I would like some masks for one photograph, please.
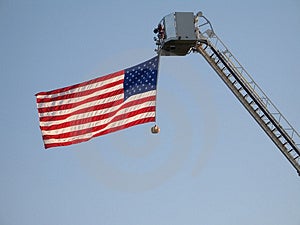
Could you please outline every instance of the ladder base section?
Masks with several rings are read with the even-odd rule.
[[[280,124],[273,116],[265,105],[260,97],[249,84],[243,76],[236,68],[231,61],[230,61],[219,51],[212,45],[207,41],[196,46],[194,50],[201,54],[229,88],[247,110],[260,126],[266,133],[289,161],[300,175],[300,152],[298,146]]]

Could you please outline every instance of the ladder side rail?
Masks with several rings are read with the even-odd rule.
[[[288,135],[297,140],[293,140],[299,148],[300,144],[300,136],[299,134],[275,105],[271,100],[254,80],[250,74],[249,74],[235,57],[229,50],[220,38],[214,33],[209,39],[215,40],[212,42],[211,40],[210,44],[214,43],[215,48],[221,50],[219,50],[222,55],[224,55],[229,63],[234,69],[237,73],[242,75],[246,75],[246,79],[244,76],[240,76],[243,80],[247,82],[248,86],[258,95],[260,99],[264,99],[266,101],[266,105],[263,101],[263,104],[267,107],[269,111],[274,117],[279,117],[274,119],[279,123],[279,125],[283,127],[283,128],[286,132],[291,134],[292,135]],[[240,72],[237,68],[241,69],[241,71]],[[237,66],[235,64],[236,62]]]

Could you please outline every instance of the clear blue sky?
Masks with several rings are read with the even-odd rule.
[[[203,11],[213,24],[215,31],[296,129],[300,131],[299,70],[300,46],[300,4],[299,0],[199,1],[114,1],[13,1],[1,0],[0,5],[0,54],[1,96],[0,123],[1,127],[0,174],[0,224],[7,225],[168,225],[300,225],[300,179],[294,169],[200,55],[192,54],[185,57],[161,57],[158,87],[158,123],[162,132],[156,136],[150,134],[151,124],[142,125],[94,139],[88,142],[67,147],[44,150],[40,133],[34,93],[66,86],[123,69],[148,59],[154,55],[153,29],[163,16],[175,11]]]

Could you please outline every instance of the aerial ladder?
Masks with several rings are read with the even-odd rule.
[[[191,12],[176,12],[165,16],[154,30],[157,35],[154,39],[157,46],[156,50],[159,55],[166,56],[183,56],[192,52],[200,53],[242,104],[279,149],[300,175],[300,135],[293,127],[254,80],[250,75],[229,50],[220,38],[215,33],[209,20],[200,11],[195,15]]]

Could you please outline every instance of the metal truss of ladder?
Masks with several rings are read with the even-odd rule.
[[[207,29],[205,33],[199,33],[199,42],[193,50],[199,52],[206,60],[244,106],[285,156],[295,168],[300,176],[300,137],[297,132],[286,119],[242,66],[219,38],[215,34],[212,29]]]

